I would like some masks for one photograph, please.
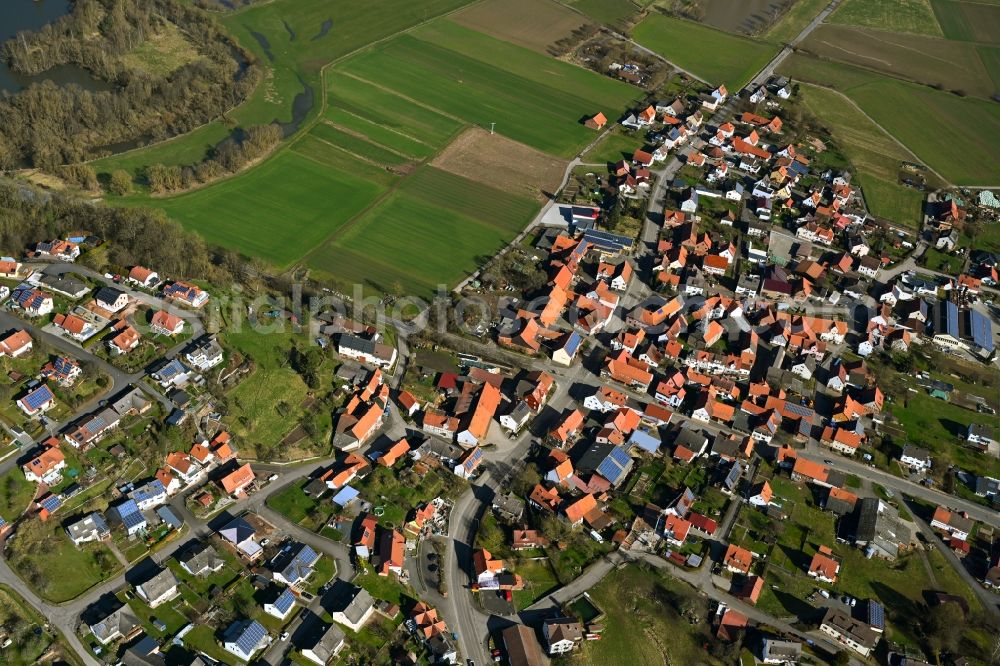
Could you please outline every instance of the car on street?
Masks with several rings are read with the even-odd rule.
[[[272,473],[271,475],[267,477],[267,481],[270,482],[276,481],[279,477],[280,476],[276,473]]]
[[[287,641],[289,637],[289,633],[286,631],[281,633],[280,638],[281,641]]]

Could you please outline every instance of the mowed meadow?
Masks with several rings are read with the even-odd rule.
[[[303,264],[315,275],[345,289],[358,282],[373,291],[429,296],[440,284],[453,286],[529,224],[543,202],[541,191],[553,181],[511,185],[498,174],[517,164],[501,164],[495,180],[470,159],[469,175],[451,160],[446,170],[429,165],[465,132],[482,127],[477,146],[497,151],[493,158],[516,160],[524,152],[510,149],[512,144],[562,166],[597,137],[580,120],[599,111],[614,118],[642,95],[637,88],[547,56],[537,50],[497,39],[442,17],[369,45],[339,59],[327,66],[318,80],[303,78],[319,88],[319,104],[296,134],[260,165],[227,180],[179,196],[147,200],[210,241],[268,261],[280,270]],[[275,62],[288,61],[291,68],[317,67],[295,43],[313,35],[298,26],[322,15],[317,2],[303,2],[315,11],[302,10],[288,18],[290,29],[275,20],[283,14],[260,6],[234,14],[225,20],[256,32],[255,15],[271,28],[265,43]],[[264,104],[255,113],[258,119],[279,109]],[[438,8],[461,6],[463,2],[436,0]],[[535,41],[541,40],[537,27],[527,21]],[[503,3],[491,3],[499,17]],[[544,11],[551,16],[554,6],[544,4]],[[477,21],[486,20],[480,6]],[[556,11],[571,11],[555,4]]]

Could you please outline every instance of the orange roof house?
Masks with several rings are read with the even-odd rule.
[[[381,563],[378,574],[382,576],[387,576],[391,573],[398,575],[402,573],[404,558],[405,539],[402,533],[395,529],[384,532],[380,549]]]
[[[749,576],[744,584],[735,595],[744,600],[755,606],[764,587],[764,579],[759,576]]]
[[[209,448],[199,443],[195,443],[192,447],[189,453],[190,456],[201,464],[205,464],[213,458],[213,455]]]
[[[554,440],[561,445],[565,445],[578,431],[584,422],[584,414],[578,409],[574,409],[571,413],[566,416],[559,425],[548,435]]]
[[[833,559],[831,549],[826,546],[820,546],[818,551],[813,557],[807,571],[810,576],[831,584],[836,582],[840,567],[840,563]]]
[[[457,439],[460,444],[474,445],[486,436],[501,399],[501,392],[496,386],[487,383],[482,385],[475,407],[472,411],[465,429],[459,432]]]
[[[0,355],[15,357],[32,350],[32,339],[28,333],[24,330],[18,330],[3,338],[0,342]]]
[[[323,478],[329,488],[336,490],[349,483],[363,470],[368,466],[367,460],[363,457],[354,453],[350,453],[343,461],[339,469],[331,470],[328,476],[325,474]]]
[[[596,499],[593,494],[588,493],[565,507],[564,513],[571,524],[576,525],[582,522],[588,513],[598,509],[598,505]]]
[[[148,287],[159,277],[156,272],[142,266],[136,265],[130,271],[127,278],[132,281]]]
[[[505,571],[505,565],[502,559],[495,559],[487,549],[476,549],[473,554],[473,563],[476,574],[480,581],[485,577],[492,577],[497,573]]]
[[[391,467],[410,450],[410,446],[405,437],[396,442],[379,456],[377,460],[378,464],[387,467]]]
[[[826,484],[828,477],[828,469],[821,464],[804,458],[796,458],[792,473],[792,478],[796,480],[803,479],[823,484]]]
[[[417,630],[426,642],[436,637],[448,633],[447,625],[443,620],[439,618],[437,611],[423,602],[418,602],[414,607],[411,614],[411,618]]]
[[[592,117],[587,119],[584,123],[585,126],[590,129],[599,130],[603,128],[607,123],[607,119],[602,112],[599,112]]]
[[[353,544],[360,555],[366,557],[374,550],[377,524],[377,517],[372,514],[366,514],[362,519],[359,525],[358,537]]]
[[[748,550],[734,544],[730,544],[724,556],[723,564],[730,572],[748,574],[753,562],[753,554]]]
[[[244,492],[249,485],[253,483],[255,479],[255,475],[249,463],[247,463],[236,470],[228,474],[220,479],[220,484],[227,493],[233,495],[238,495]]]
[[[114,330],[118,332],[108,343],[112,352],[118,354],[125,354],[138,346],[141,338],[140,334],[130,325],[125,320],[121,320],[115,325]]]
[[[562,501],[558,491],[553,488],[549,489],[540,484],[536,484],[529,496],[530,503],[537,507],[554,513],[558,508]]]
[[[66,331],[72,335],[81,335],[86,328],[87,322],[82,318],[72,314],[62,314],[60,313],[55,315],[53,321],[54,325]]]
[[[162,310],[159,310],[153,314],[151,321],[151,327],[154,332],[169,335],[175,335],[183,331],[184,322],[182,318]]]

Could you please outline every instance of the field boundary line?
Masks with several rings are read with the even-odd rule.
[[[385,169],[385,165],[380,164],[373,162],[367,157],[360,156],[352,152],[330,143],[318,137],[313,138],[332,148],[340,151],[353,158],[366,163],[374,167]],[[297,155],[316,163],[327,168],[331,168],[331,165],[325,163],[319,159],[301,152],[292,147],[290,150]]]
[[[453,115],[436,107],[432,106],[408,96],[385,85],[371,81],[344,70],[338,70],[338,72],[353,79],[394,95],[417,106],[436,113],[466,126],[471,125],[468,121]]]
[[[432,144],[403,132],[393,127],[386,125],[381,125],[374,123],[360,115],[346,109],[340,108],[338,106],[338,110],[350,116],[385,129],[397,135],[411,140],[432,149],[436,148]],[[332,120],[327,117],[325,120],[329,122]]]
[[[351,129],[337,124],[329,119],[325,118],[318,124],[324,124],[330,127],[371,144],[386,151],[407,159],[415,161],[422,161],[415,156],[400,152],[400,151],[380,143],[369,137]]]
[[[933,173],[944,183],[950,188],[956,187],[952,182],[941,174],[917,154],[898,138],[872,117],[852,99],[844,93],[833,88],[800,80],[800,84],[830,91],[841,97],[907,153]]]

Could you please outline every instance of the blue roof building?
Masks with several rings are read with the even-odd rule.
[[[660,438],[649,432],[641,429],[636,429],[633,433],[628,442],[630,445],[635,446],[649,453],[656,453],[659,449],[662,443]]]
[[[225,633],[223,648],[243,661],[249,662],[255,653],[269,645],[271,640],[265,628],[256,621],[249,620],[233,623]]]
[[[308,545],[300,544],[298,551],[278,570],[274,571],[274,579],[294,587],[304,582],[313,572],[315,564],[321,556]]]
[[[18,405],[23,412],[30,416],[45,411],[53,405],[55,400],[55,396],[46,384],[41,384],[18,400]]]
[[[595,443],[580,459],[577,465],[577,469],[583,472],[595,472],[607,480],[612,486],[616,486],[623,482],[632,468],[633,461],[624,448],[610,443]]]
[[[266,613],[281,620],[286,618],[294,607],[295,603],[295,596],[290,588],[285,588],[278,596],[275,600],[265,603],[263,608]]]

